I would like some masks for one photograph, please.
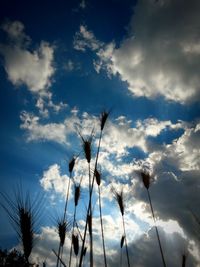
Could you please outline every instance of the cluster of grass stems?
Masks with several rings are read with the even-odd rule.
[[[59,238],[59,245],[57,251],[53,248],[52,250],[56,258],[56,267],[66,266],[71,267],[72,265],[72,257],[75,256],[76,266],[78,267],[82,267],[84,262],[84,258],[87,252],[87,248],[86,244],[87,234],[89,235],[89,263],[90,267],[94,267],[93,238],[93,202],[92,200],[95,181],[98,188],[98,200],[100,225],[101,231],[102,247],[104,262],[104,266],[108,267],[106,252],[106,248],[104,232],[101,198],[101,189],[102,175],[98,163],[99,156],[102,138],[105,125],[110,112],[103,111],[100,116],[100,132],[96,154],[95,156],[93,169],[91,169],[93,131],[88,139],[79,134],[82,142],[82,146],[85,158],[88,165],[88,200],[86,212],[85,224],[82,234],[79,228],[76,218],[77,208],[79,202],[81,190],[81,180],[77,185],[74,181],[73,176],[73,171],[76,165],[76,157],[73,157],[68,164],[69,178],[66,192],[66,196],[63,214],[60,219],[57,220],[56,226]],[[38,206],[36,202],[31,202],[29,195],[28,193],[24,199],[24,196],[19,189],[14,201],[6,194],[1,193],[6,203],[3,207],[10,217],[11,221],[17,232],[22,245],[25,262],[25,266],[30,266],[29,258],[34,244],[35,223],[39,214]],[[124,246],[125,246],[127,267],[134,266],[134,262],[131,263],[129,253],[125,222],[125,210],[123,189],[119,192],[112,186],[112,193],[119,207],[122,219],[122,234],[120,242],[120,266],[122,266],[122,252]],[[167,266],[156,221],[156,219],[149,190],[151,182],[151,175],[147,172],[141,171],[140,173],[143,184],[146,189],[151,212],[155,227],[156,234],[163,267]],[[73,221],[71,226],[69,222],[68,213],[69,194],[72,180],[74,184],[74,206]],[[70,232],[70,250],[67,264],[63,259],[63,250],[66,240],[67,232]],[[186,255],[182,254],[182,267],[186,267]],[[46,266],[44,262],[43,266]]]

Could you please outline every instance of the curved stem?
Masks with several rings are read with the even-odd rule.
[[[99,196],[99,205],[100,219],[101,227],[102,239],[103,247],[104,259],[105,267],[107,267],[107,261],[106,257],[105,244],[104,236],[103,223],[102,216],[101,201],[101,195],[100,186],[98,186]]]
[[[148,197],[149,201],[152,214],[153,218],[156,231],[156,233],[158,241],[160,251],[162,259],[163,265],[165,267],[166,267],[166,263],[165,262],[163,250],[161,244],[160,238],[158,230],[156,223],[155,215],[154,212],[151,200],[150,194],[148,189],[147,188]]]
[[[125,240],[125,244],[126,250],[127,259],[128,267],[130,267],[129,255],[128,251],[128,247],[126,235],[125,227],[124,216],[122,216],[123,226]]]

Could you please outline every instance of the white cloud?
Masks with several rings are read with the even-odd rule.
[[[40,180],[40,183],[42,187],[45,191],[52,191],[52,190],[56,193],[60,194],[64,197],[66,197],[66,192],[68,187],[69,177],[66,175],[61,175],[60,166],[59,168],[58,164],[54,164],[49,167],[48,170],[44,171],[43,176]],[[69,191],[71,197],[72,184],[71,182],[70,193]]]
[[[136,7],[130,24],[131,30],[128,35],[133,37],[129,37],[124,40],[119,48],[114,51],[113,56],[113,69],[115,73],[119,73],[122,80],[127,81],[129,89],[135,96],[144,96],[152,98],[162,94],[166,99],[184,103],[191,100],[195,100],[199,94],[198,62],[200,55],[199,50],[187,44],[199,42],[196,31],[199,26],[198,14],[195,10],[199,8],[199,2],[194,0],[191,4],[180,1],[152,1],[139,1]],[[181,9],[181,17],[185,22],[184,27],[177,16]]]
[[[49,88],[52,83],[52,77],[55,72],[55,68],[53,65],[54,56],[54,52],[55,48],[51,45],[45,41],[41,41],[40,45],[34,50],[29,48],[31,42],[31,38],[24,33],[25,26],[19,21],[14,21],[12,22],[8,21],[2,25],[1,29],[7,33],[8,37],[8,44],[0,43],[0,53],[4,58],[4,67],[7,73],[9,79],[13,85],[18,87],[24,84],[30,92],[36,97],[36,106],[39,110],[41,116],[48,117],[50,108],[54,110],[52,111],[58,112],[67,106],[66,104],[62,102],[55,104],[52,99],[53,97],[51,92],[49,92]]]
[[[115,153],[120,156],[125,155],[128,148],[137,147],[141,148],[144,152],[148,152],[148,137],[150,136],[155,137],[159,135],[163,130],[168,128],[171,129],[185,128],[184,123],[178,122],[177,124],[173,124],[169,121],[159,121],[154,118],[149,118],[142,121],[140,120],[136,121],[136,126],[131,128],[131,121],[127,121],[125,117],[122,116],[117,119],[115,123],[108,123],[108,124],[105,130],[105,134],[103,138],[102,147],[104,149],[110,153]]]
[[[3,24],[2,28],[8,35],[11,40],[11,42],[7,44],[0,44],[0,52],[4,57],[5,69],[8,75],[9,80],[15,85],[18,86],[24,84],[33,93],[39,93],[44,94],[46,90],[51,84],[51,78],[55,70],[53,66],[53,58],[54,48],[46,42],[42,41],[37,50],[31,51],[27,48],[31,38],[24,33],[24,25],[18,21],[13,22],[8,22]]]
[[[168,100],[176,101],[182,103],[187,103],[191,101],[197,101],[200,95],[199,85],[200,81],[198,72],[199,68],[200,56],[198,29],[200,25],[198,12],[200,5],[198,0],[192,0],[192,3],[184,2],[180,0],[174,1],[165,0],[164,1],[140,0],[135,7],[133,15],[129,25],[129,30],[127,35],[119,46],[119,48],[115,48],[114,43],[106,44],[97,40],[92,32],[83,27],[81,32],[77,33],[75,40],[79,40],[75,45],[76,49],[84,51],[88,48],[95,52],[98,59],[94,61],[94,67],[99,74],[100,69],[106,69],[109,75],[114,74],[119,74],[120,78],[128,83],[128,88],[134,96],[139,97],[144,96],[150,98],[154,98],[158,96],[163,96]],[[183,25],[182,21],[186,22]]]
[[[198,205],[199,201],[199,195],[198,193],[200,186],[198,177],[200,169],[199,160],[200,154],[199,145],[199,125],[198,122],[196,126],[192,125],[188,126],[180,137],[172,142],[172,144],[162,145],[159,150],[150,153],[144,163],[149,163],[153,170],[153,175],[155,178],[155,182],[151,185],[150,190],[155,211],[157,217],[159,222],[164,221],[172,220],[178,223],[186,235],[192,237],[195,241],[197,237],[195,228],[197,227],[195,220],[193,220],[190,210],[191,210],[198,215],[199,209]],[[148,214],[146,214],[147,210],[150,212],[146,193],[139,178],[133,175],[132,180],[136,181],[133,184],[133,194],[137,201],[141,202],[138,207],[130,206],[135,211],[137,216],[139,217],[143,215],[143,220],[148,221]],[[138,162],[138,166],[142,166],[142,162]],[[159,224],[163,227],[163,223]]]
[[[51,123],[41,124],[40,121],[39,117],[35,116],[32,114],[26,112],[22,112],[20,116],[22,123],[20,126],[22,130],[23,129],[27,131],[27,139],[28,141],[41,140],[47,140],[52,141],[63,144],[68,144],[68,142],[67,138],[69,134],[74,133],[75,129],[74,128],[74,124],[75,126],[77,120],[76,117],[72,117],[68,124],[67,120],[63,123]]]
[[[62,102],[62,100],[60,103],[56,104],[52,101],[52,98],[53,96],[51,92],[46,92],[46,94],[42,96],[39,96],[36,103],[36,107],[38,108],[40,115],[42,115],[44,117],[48,117],[49,115],[49,109],[51,109],[56,113],[57,113],[68,106],[67,104]]]
[[[87,27],[81,24],[79,32],[76,33],[74,40],[74,48],[77,50],[84,51],[82,52],[86,51],[86,48],[88,48],[92,50],[93,51],[97,51],[103,44],[102,42],[98,41],[92,32],[87,30]]]
[[[199,146],[200,142],[200,132],[199,123],[197,123],[197,125],[186,128],[184,132],[178,139],[173,141],[172,144],[169,144],[163,147],[162,146],[162,150],[154,152],[149,155],[149,159],[152,164],[152,165],[159,164],[159,168],[163,170],[164,171],[169,171],[169,167],[174,168],[178,170],[185,171],[199,171],[200,169],[200,164],[199,160],[200,152]],[[165,163],[163,162],[167,162],[166,168],[164,167]],[[163,163],[162,167],[161,163]]]

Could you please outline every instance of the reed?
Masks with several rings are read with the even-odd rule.
[[[96,154],[94,170],[96,170],[97,166],[100,149],[102,137],[103,132],[105,125],[106,122],[109,114],[109,112],[103,111],[100,115],[100,132],[99,141],[97,149],[97,153]],[[84,232],[82,245],[81,250],[80,258],[79,263],[79,267],[83,266],[82,265],[83,257],[84,256],[85,244],[87,229],[88,224],[87,220],[86,220]],[[87,214],[86,218],[88,218],[89,214],[91,217],[92,211],[91,207],[92,199],[93,188],[95,176],[93,173],[93,177],[91,187],[89,191],[89,201],[87,210]],[[91,258],[90,260],[90,265],[91,263]]]
[[[63,219],[61,223],[64,225],[66,219],[67,209],[69,197],[69,191],[72,178],[72,174],[75,164],[76,158],[74,157],[73,156],[71,160],[70,160],[68,164],[68,168],[69,174],[70,174],[68,183],[66,196],[65,203],[64,211],[63,215]],[[61,239],[60,241],[58,251],[57,263],[56,266],[58,267],[59,265],[59,260],[60,262],[60,266],[61,264],[60,258],[62,261],[63,249],[63,245],[61,243]]]
[[[120,245],[121,250],[120,251],[120,266],[122,267],[122,250],[124,243],[125,236],[123,235],[122,234]]]
[[[162,260],[163,266],[166,267],[166,264],[163,251],[160,238],[159,232],[156,224],[156,220],[154,211],[152,203],[150,194],[149,189],[152,179],[149,173],[147,172],[141,172],[141,175],[144,187],[146,188],[149,202],[151,210],[152,216],[153,218],[156,231],[156,233],[158,241],[160,251]]]
[[[73,242],[74,230],[76,222],[76,215],[77,207],[80,196],[80,192],[81,180],[79,184],[80,185],[75,185],[74,192],[74,212],[73,221],[72,234],[71,245],[70,250],[69,263],[69,267],[71,266],[72,250]]]
[[[1,205],[7,213],[11,221],[12,225],[16,231],[20,241],[22,245],[24,257],[26,262],[26,265],[29,266],[29,258],[31,254],[34,244],[34,234],[36,231],[37,224],[36,224],[39,220],[41,209],[41,197],[37,196],[37,200],[31,201],[29,193],[24,196],[22,188],[19,187],[15,193],[15,197],[13,200],[8,194],[0,193],[6,203]]]
[[[79,251],[79,240],[78,235],[73,234],[72,237],[72,241],[74,252],[76,256],[76,267],[78,263],[77,259],[79,258],[77,258]]]
[[[106,256],[105,243],[104,233],[103,224],[102,215],[101,198],[101,191],[100,187],[101,183],[101,172],[96,169],[95,172],[96,182],[98,186],[99,203],[99,209],[100,219],[101,229],[102,241],[103,249],[104,259],[104,263],[105,267],[107,267],[107,260]]]
[[[124,201],[124,197],[123,190],[122,188],[120,192],[117,192],[115,188],[113,186],[111,190],[112,191],[119,207],[122,217],[122,221],[124,236],[124,238],[126,250],[127,261],[128,267],[130,267],[130,262],[129,258],[128,245],[126,235],[125,223],[124,218],[124,208],[125,210]]]

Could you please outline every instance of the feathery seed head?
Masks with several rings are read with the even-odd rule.
[[[79,205],[78,204],[78,203],[80,196],[80,184],[77,186],[76,184],[75,187],[74,200],[75,206]]]
[[[67,225],[66,221],[61,220],[57,222],[57,227],[60,240],[60,243],[63,248],[65,241],[65,240],[67,229]]]
[[[87,251],[87,247],[85,247],[83,251],[83,256],[85,256]]]
[[[69,163],[69,167],[68,165],[69,169],[69,172],[72,173],[75,163],[75,159],[76,160],[74,156]]]
[[[105,124],[109,115],[109,112],[103,111],[100,116],[100,123],[101,131],[103,131]]]
[[[90,214],[88,214],[87,219],[88,227],[90,235],[92,234],[92,215]]]
[[[111,189],[114,195],[114,197],[116,200],[120,209],[120,211],[123,217],[124,213],[124,200],[123,189],[119,192],[116,191],[114,187],[111,188],[113,189]]]
[[[31,253],[33,246],[33,224],[32,215],[30,210],[27,210],[23,207],[19,207],[19,219],[20,233],[23,246],[25,259],[28,261],[28,259]]]
[[[72,242],[74,250],[75,255],[77,256],[79,251],[79,240],[78,235],[74,235],[73,233],[72,238]]]
[[[29,193],[28,193],[24,197],[23,191],[21,187],[19,187],[15,193],[15,198],[14,200],[10,198],[10,196],[5,193],[0,193],[4,200],[5,200],[6,204],[2,204],[2,206],[7,213],[17,233],[22,244],[24,255],[24,257],[27,263],[29,262],[28,260],[33,248],[34,244],[34,233],[36,229],[36,222],[38,218],[39,215],[40,217],[40,205],[38,201],[34,200],[33,202],[31,201]]]
[[[94,172],[95,176],[97,185],[100,186],[101,182],[101,174],[96,168],[95,170],[95,174]]]
[[[125,236],[123,234],[121,238],[120,247],[122,248],[124,244]]]
[[[148,190],[150,185],[151,179],[151,177],[149,173],[147,172],[143,172],[142,170],[141,174],[142,180],[144,185],[147,190]]]
[[[91,138],[84,140],[86,139],[82,138],[83,142],[83,148],[85,156],[86,159],[89,164],[91,160],[91,148],[92,138],[90,137]]]

